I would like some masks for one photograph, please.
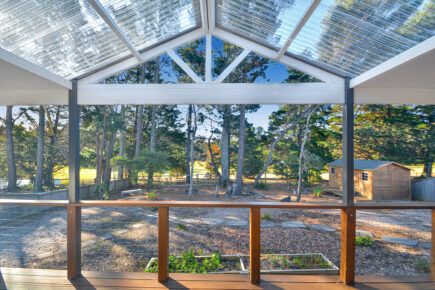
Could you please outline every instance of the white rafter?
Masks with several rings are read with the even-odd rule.
[[[280,50],[277,55],[276,59],[278,60],[283,56],[290,46],[296,37],[305,25],[308,20],[311,16],[320,3],[322,1],[320,0],[312,0],[311,4],[305,12],[303,16],[299,21],[295,28],[289,37],[284,45]]]
[[[211,34],[207,34],[206,37],[206,46],[205,61],[206,59],[205,66],[205,76],[206,82],[211,82],[212,80],[212,38]]]
[[[250,50],[249,49],[245,49],[228,67],[223,71],[215,81],[216,83],[220,83],[224,81],[227,76],[246,58],[250,52]]]
[[[87,0],[92,6],[95,10],[111,29],[118,37],[121,41],[130,51],[133,55],[139,62],[140,63],[143,61],[139,52],[125,34],[116,22],[109,14],[98,0]]]
[[[167,51],[167,54],[184,70],[192,79],[195,83],[203,83],[203,80],[186,64],[178,55],[173,49],[171,49]]]
[[[213,33],[215,26],[215,0],[207,0],[208,19],[208,31],[209,33]]]
[[[200,0],[201,21],[203,31],[205,32],[203,33],[208,33],[208,13],[207,0]]]
[[[254,52],[258,54],[271,59],[275,59],[277,54],[276,50],[274,50],[261,44],[255,42],[248,39],[227,31],[217,27],[214,30],[213,35],[218,38],[221,39],[245,49],[249,49]],[[314,66],[286,55],[283,55],[279,60],[279,62],[285,65],[298,70],[321,80],[325,82],[336,83],[344,86],[344,79],[336,75]]]

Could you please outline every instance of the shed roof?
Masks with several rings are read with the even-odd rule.
[[[390,164],[395,164],[406,169],[410,170],[410,169],[402,165],[395,162],[389,161],[368,160],[354,159],[354,169],[370,171],[373,171],[383,166]],[[327,164],[329,165],[327,166],[332,166],[343,167],[343,163],[342,159],[339,159]]]

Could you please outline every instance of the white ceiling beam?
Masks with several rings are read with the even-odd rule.
[[[167,51],[167,54],[184,70],[192,79],[195,83],[202,83],[203,81],[190,67],[187,63],[183,61],[179,55],[173,50],[175,49],[171,49]]]
[[[343,85],[343,91],[344,89],[344,79],[338,76],[314,66],[293,58],[286,55],[283,55],[278,62],[290,67],[298,70],[321,80],[325,82],[338,84]],[[216,27],[213,33],[214,36],[238,46],[246,49],[250,49],[254,52],[258,54],[271,59],[275,59],[277,51],[265,46],[217,27]]]
[[[228,67],[223,71],[215,81],[217,83],[222,83],[229,74],[247,57],[250,52],[250,50],[249,49],[245,49]]]
[[[143,61],[139,52],[125,34],[116,22],[110,15],[98,0],[87,0],[95,10],[106,23],[110,28],[118,37],[121,41],[130,51],[133,55],[138,61],[140,63]]]
[[[276,59],[278,60],[283,56],[297,36],[316,9],[320,3],[322,1],[318,0],[312,0],[309,6],[305,12],[302,18],[300,19],[295,28],[289,37],[284,45],[280,50],[277,55]]]
[[[182,35],[148,50],[142,53],[141,52],[141,56],[144,62],[145,62],[163,54],[168,50],[176,48],[193,41],[199,38],[204,36],[203,32],[201,28],[195,30],[188,33]],[[126,70],[136,65],[137,65],[137,61],[134,57],[130,57],[130,58],[101,70],[79,80],[78,83],[78,87],[82,84],[89,83],[96,83],[110,76],[115,74]]]
[[[55,74],[40,66],[24,59],[4,49],[0,48],[0,59],[15,66],[27,71],[33,74],[65,88],[70,89],[73,87],[71,81],[65,79],[60,76]]]
[[[344,91],[342,87],[336,84],[320,83],[298,83],[284,84],[254,83],[202,83],[198,84],[92,84],[84,85],[78,88],[78,103],[81,105],[93,105],[98,104],[105,105],[128,104],[132,105],[139,104],[175,104],[179,105],[186,104],[336,104],[344,102]]]
[[[435,89],[425,88],[366,88],[364,87],[360,88],[356,87],[358,88],[354,88],[355,104],[404,104],[427,105],[435,105]]]
[[[207,34],[206,37],[206,46],[205,61],[206,59],[205,66],[205,76],[206,82],[211,82],[212,80],[212,38],[211,34]]]
[[[353,88],[357,87],[368,81],[396,68],[409,62],[434,50],[435,50],[435,36],[432,37],[403,52],[400,54],[388,60],[373,68],[350,80],[350,87]]]

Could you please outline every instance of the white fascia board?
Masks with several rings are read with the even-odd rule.
[[[376,77],[391,70],[409,62],[416,58],[424,55],[427,53],[429,53],[435,49],[435,36],[430,38],[413,47],[390,59],[373,68],[350,80],[350,87],[355,88]]]
[[[283,55],[278,61],[278,62],[290,67],[298,70],[312,76],[325,82],[331,83],[338,84],[342,85],[344,91],[344,79],[340,77],[321,69],[301,61],[293,58],[286,55]],[[276,59],[277,52],[274,50],[250,40],[219,28],[215,28],[213,33],[216,37],[238,46],[245,49],[249,49],[256,53],[268,58],[272,59]]]
[[[4,49],[0,48],[0,59],[22,69],[34,74],[51,82],[61,86],[68,89],[72,89],[72,85],[71,81],[65,79],[60,76],[53,73],[38,65],[24,59]]]
[[[103,6],[98,0],[87,0],[91,5],[94,9],[106,23],[109,27],[117,36],[120,40],[130,51],[133,55],[138,61],[140,64],[142,61],[142,59],[139,53],[135,47],[122,30],[116,22],[110,15]]]
[[[68,105],[68,92],[65,88],[57,90],[20,90],[18,87],[17,90],[12,90],[6,91],[0,90],[0,106],[8,106],[10,105],[17,106],[48,105]]]
[[[202,28],[200,28],[180,36],[146,51],[140,54],[143,62],[153,59],[158,56],[166,53],[168,50],[176,48],[204,36]],[[104,79],[117,73],[122,72],[128,69],[137,65],[137,61],[134,57],[130,57],[130,58],[88,76],[82,79],[78,80],[78,85],[85,83],[96,83]]]
[[[305,25],[320,3],[322,1],[318,0],[312,0],[309,6],[302,17],[301,18],[291,34],[283,46],[278,53],[276,59],[278,60],[283,56],[299,33]]]
[[[358,88],[354,88],[354,92],[355,104],[405,104],[428,105],[435,105],[435,89],[404,88],[360,88],[356,87]]]
[[[275,84],[265,83],[261,84],[251,83],[243,84],[237,83],[202,83],[198,84],[90,84],[78,87],[78,103],[81,105],[94,105],[99,104],[103,105],[128,104],[132,105],[139,104],[176,104],[180,105],[185,104],[336,104],[344,102],[344,91],[341,86],[333,84],[323,83],[305,83]]]

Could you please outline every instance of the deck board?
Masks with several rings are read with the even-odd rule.
[[[83,276],[71,282],[66,277],[66,270],[53,270],[6,268],[0,268],[3,279],[0,282],[0,289],[118,289],[243,289],[323,289],[327,290],[334,289],[435,289],[435,285],[428,275],[417,277],[394,277],[372,276],[357,276],[355,286],[346,286],[339,282],[339,277],[335,275],[324,276],[318,275],[261,275],[261,285],[252,285],[249,281],[249,275],[231,274],[171,274],[168,282],[162,284],[157,281],[157,275],[150,273],[131,273],[83,272]]]

